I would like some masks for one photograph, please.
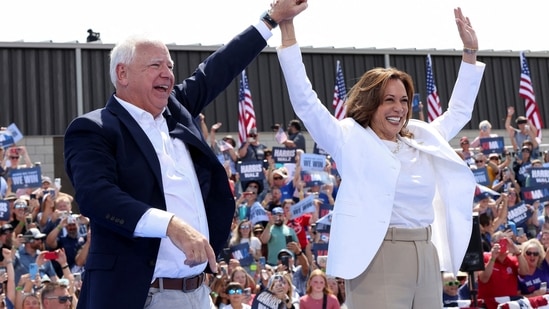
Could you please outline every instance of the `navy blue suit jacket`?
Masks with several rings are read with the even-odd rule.
[[[161,239],[133,237],[137,222],[150,207],[166,210],[159,160],[152,145],[138,124],[113,96],[108,101],[105,108],[93,111],[75,119],[69,126],[65,135],[65,166],[76,192],[75,198],[83,215],[91,219],[91,245],[86,265],[83,287],[77,308],[143,308],[152,278]],[[229,188],[226,172],[201,135],[200,127],[194,120],[202,110],[222,92],[261,51],[267,43],[255,28],[251,26],[205,60],[191,76],[175,87],[169,99],[167,109],[163,114],[167,121],[171,136],[182,140],[189,149],[200,185],[208,220],[210,243],[218,255],[228,237],[234,212],[234,199]]]

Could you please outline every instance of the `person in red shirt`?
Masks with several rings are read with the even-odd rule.
[[[478,279],[478,298],[483,299],[487,309],[496,309],[498,305],[497,297],[509,297],[518,295],[518,274],[527,271],[528,265],[518,246],[513,243],[503,232],[496,232],[492,238],[492,248],[490,252],[485,252],[484,256],[485,270],[479,272]]]

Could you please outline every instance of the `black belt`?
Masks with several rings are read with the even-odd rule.
[[[205,278],[205,273],[200,274],[192,277],[178,278],[157,278],[152,282],[151,287],[156,288],[161,288],[161,282],[163,289],[175,290],[179,290],[185,292],[190,292],[195,290],[201,286],[204,282]]]

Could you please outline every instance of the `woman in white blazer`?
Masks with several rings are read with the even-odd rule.
[[[281,23],[282,44],[277,51],[293,107],[315,141],[335,159],[342,179],[335,205],[332,220],[327,269],[328,275],[346,278],[347,302],[348,308],[440,308],[442,304],[442,291],[441,270],[457,272],[466,251],[470,237],[472,221],[472,209],[475,181],[471,171],[450,146],[448,141],[456,135],[470,119],[485,65],[476,61],[477,38],[468,18],[457,8],[453,13],[464,48],[460,70],[447,111],[431,123],[410,119],[412,98],[414,91],[411,76],[399,70],[378,68],[366,72],[350,91],[346,104],[346,118],[338,122],[319,100],[307,77],[291,20]]]

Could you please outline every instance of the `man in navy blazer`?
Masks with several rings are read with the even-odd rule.
[[[111,78],[116,90],[103,108],[76,118],[67,129],[65,136],[65,167],[76,191],[75,197],[83,215],[90,218],[91,244],[86,264],[78,308],[166,308],[173,305],[183,308],[210,308],[209,291],[204,284],[204,270],[217,271],[216,258],[228,237],[234,212],[234,199],[229,188],[226,172],[203,138],[199,125],[195,120],[201,111],[225,89],[232,81],[262,50],[278,22],[292,18],[306,8],[307,1],[279,0],[262,17],[258,24],[247,29],[200,64],[192,76],[175,86],[173,72],[173,63],[167,48],[162,42],[134,36],[116,45],[111,54]]]

